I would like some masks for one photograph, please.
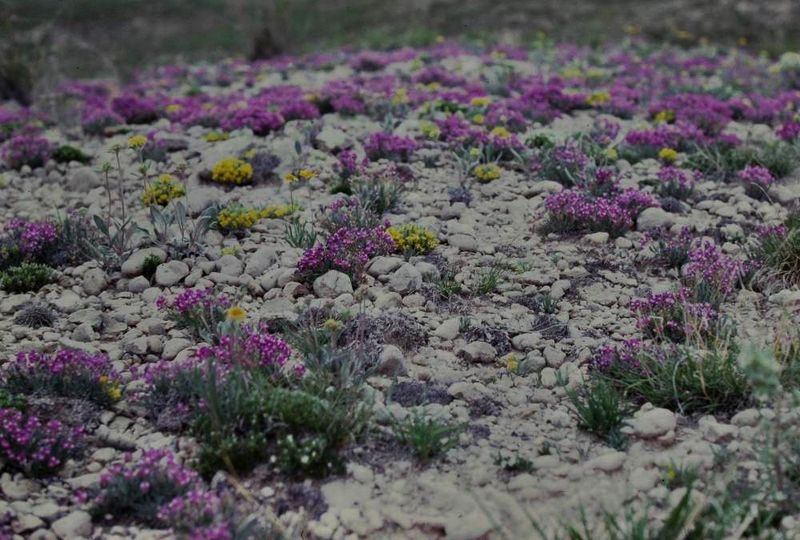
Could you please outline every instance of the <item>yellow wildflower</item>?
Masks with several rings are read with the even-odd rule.
[[[474,124],[481,125],[483,124],[485,120],[485,116],[482,114],[476,114],[472,116],[472,121]]]
[[[608,160],[612,161],[616,161],[618,158],[618,152],[615,148],[611,147],[604,150],[604,155]]]
[[[439,244],[438,240],[433,232],[425,227],[414,224],[406,224],[398,227],[388,227],[387,232],[392,238],[398,251],[411,255],[423,255],[432,251]]]
[[[180,111],[182,107],[182,105],[178,104],[169,104],[165,109],[167,113],[172,114],[176,113]]]
[[[410,100],[408,96],[406,88],[398,88],[394,93],[391,101],[392,105],[397,106],[407,104]]]
[[[587,104],[593,107],[601,106],[611,101],[611,94],[607,91],[604,90],[600,91],[596,91],[591,93],[586,99]]]
[[[227,310],[226,315],[228,320],[234,321],[236,322],[240,322],[246,319],[247,315],[245,310],[239,306],[233,306]]]
[[[658,123],[667,123],[672,122],[675,118],[675,113],[670,110],[664,110],[659,112],[654,116],[654,120]]]
[[[284,177],[284,182],[289,185],[293,184],[299,181],[299,180],[298,176],[293,173],[289,172],[291,173],[287,173]]]
[[[492,103],[492,98],[489,96],[483,96],[479,97],[475,97],[470,100],[470,105],[474,107],[483,107],[487,106]]]
[[[136,135],[129,138],[127,142],[128,147],[136,150],[140,149],[146,145],[148,141],[146,137],[142,135]]]
[[[498,126],[491,130],[490,135],[498,137],[504,139],[511,137],[511,132],[504,127]]]
[[[168,174],[162,174],[158,179],[146,185],[141,196],[142,201],[145,206],[151,206],[156,205],[165,206],[169,201],[186,195],[185,187],[172,176]]]
[[[301,168],[298,172],[298,176],[305,180],[308,180],[317,176],[316,172],[310,169],[305,168]]]
[[[218,132],[214,131],[209,133],[204,137],[207,142],[217,142],[224,141],[229,139],[229,134],[225,132]]]
[[[426,138],[433,139],[437,139],[440,137],[441,133],[440,129],[433,122],[427,121],[423,121],[420,126],[422,133]]]
[[[506,367],[508,371],[515,372],[518,370],[520,363],[518,358],[513,354],[509,354],[506,359]]]
[[[480,149],[476,147],[472,147],[469,151],[469,155],[472,157],[476,157],[480,156],[481,152]]]
[[[212,171],[212,179],[217,182],[222,183],[226,183],[239,185],[249,183],[252,179],[253,173],[253,169],[251,165],[234,157],[226,157],[213,166]]]
[[[493,163],[488,164],[481,164],[476,166],[473,171],[474,174],[477,179],[482,182],[489,182],[501,178],[502,170],[499,166]]]
[[[342,322],[334,318],[329,318],[323,322],[323,328],[330,332],[334,332],[339,330],[342,326]]]
[[[666,163],[672,163],[676,161],[678,157],[678,153],[676,150],[669,148],[663,148],[658,152],[659,159]]]

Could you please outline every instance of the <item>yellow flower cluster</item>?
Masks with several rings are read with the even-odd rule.
[[[397,88],[394,93],[391,100],[392,105],[397,106],[408,104],[410,100],[408,96],[406,88]]]
[[[421,131],[424,136],[429,139],[438,140],[441,134],[440,128],[432,122],[428,121],[423,121],[420,125]]]
[[[512,136],[510,131],[504,127],[498,126],[491,130],[490,135],[498,137],[502,139],[506,139]]]
[[[225,132],[219,132],[216,131],[208,133],[205,137],[206,142],[217,142],[224,141],[229,139],[229,134]]]
[[[300,168],[288,173],[284,177],[285,183],[290,185],[302,180],[307,181],[319,175],[314,171],[310,169],[306,168]]]
[[[163,174],[156,180],[146,185],[141,196],[142,201],[145,206],[152,206],[154,205],[165,206],[172,200],[186,195],[185,187],[172,176],[168,174]]]
[[[610,161],[615,161],[617,160],[619,156],[618,152],[615,148],[612,147],[605,149],[603,153],[604,157]]]
[[[662,148],[658,154],[659,159],[666,163],[673,163],[677,160],[678,156],[678,152],[671,148]]]
[[[215,182],[240,185],[248,183],[252,180],[253,172],[252,166],[248,163],[233,157],[226,157],[215,164],[212,169],[212,178]]]
[[[388,234],[391,236],[398,250],[404,254],[423,255],[429,253],[439,244],[438,240],[433,232],[425,227],[413,224],[407,224],[397,227],[391,227],[387,229]]]
[[[170,104],[165,107],[166,112],[170,114],[174,114],[178,112],[182,109],[182,105],[180,104]]]
[[[480,97],[473,97],[470,102],[471,107],[485,107],[492,103],[492,98],[489,96],[482,96]]]
[[[109,377],[106,375],[102,375],[99,379],[99,385],[103,388],[105,392],[113,401],[117,401],[121,399],[122,392],[118,382],[109,382]]]
[[[129,138],[127,142],[129,148],[137,150],[140,149],[146,145],[148,141],[146,137],[142,135],[136,135]]]
[[[658,123],[667,123],[671,122],[675,120],[675,113],[670,110],[663,110],[654,115],[654,120]]]
[[[281,218],[290,215],[301,208],[297,205],[275,206],[268,206],[261,208],[249,208],[237,203],[228,205],[219,211],[217,218],[217,224],[221,229],[230,230],[239,230],[248,229],[254,225],[259,219],[274,218]]]
[[[226,313],[227,319],[236,322],[240,322],[246,319],[247,315],[245,310],[239,306],[234,306],[229,308]]]
[[[588,95],[586,99],[586,103],[590,106],[595,107],[603,105],[611,101],[611,96],[609,92],[604,90],[598,90],[600,91],[595,91]]]
[[[500,178],[503,170],[496,164],[491,163],[487,164],[479,164],[474,168],[473,173],[478,180],[482,182],[489,182]]]

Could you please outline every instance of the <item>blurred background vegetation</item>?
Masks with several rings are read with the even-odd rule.
[[[348,46],[383,48],[430,43],[437,36],[483,42],[500,40],[521,46],[541,39],[543,32],[548,38],[589,45],[618,40],[628,34],[638,34],[650,39],[691,45],[701,42],[741,45],[773,55],[799,46],[800,38],[800,0],[787,0],[0,0],[0,94],[35,94],[38,88],[52,88],[54,79],[101,77],[128,80],[138,68],[175,61],[217,60],[226,57],[268,56],[280,53],[301,53]]]

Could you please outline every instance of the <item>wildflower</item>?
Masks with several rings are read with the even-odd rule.
[[[616,161],[618,158],[618,151],[614,148],[606,148],[603,153],[604,157],[610,161]]]
[[[163,174],[155,181],[146,185],[141,196],[142,201],[145,206],[151,206],[156,205],[163,206],[167,205],[169,201],[186,195],[185,187],[172,176],[168,174]]]
[[[668,110],[662,110],[655,114],[654,119],[657,123],[668,123],[674,121],[675,117],[675,112]]]
[[[676,161],[678,156],[677,151],[671,148],[663,148],[659,151],[658,156],[660,160],[666,163],[672,163]]]
[[[305,168],[301,168],[298,172],[298,176],[304,180],[309,180],[317,176],[317,174],[315,171]]]
[[[342,325],[341,321],[334,318],[328,318],[323,324],[324,329],[330,332],[335,332],[341,329]]]
[[[215,132],[208,133],[205,137],[206,142],[217,142],[224,141],[229,139],[229,134],[225,132],[219,132],[215,131]]]
[[[422,133],[426,138],[436,140],[441,136],[441,130],[433,122],[427,121],[423,121],[420,126]]]
[[[423,255],[428,253],[434,249],[438,244],[438,240],[433,232],[426,228],[415,224],[408,224],[398,227],[391,227],[387,229],[387,233],[391,236],[398,250],[403,253],[410,255]]]
[[[609,92],[604,90],[596,91],[587,96],[586,101],[587,104],[593,107],[597,107],[606,104],[611,101],[611,96]]]
[[[520,363],[518,358],[513,354],[509,354],[506,360],[506,367],[508,371],[512,372],[516,372],[519,368]]]
[[[297,175],[291,172],[290,172],[284,175],[284,181],[287,185],[291,185],[296,183],[300,180],[299,179]]]
[[[252,165],[241,160],[231,157],[227,157],[216,163],[212,169],[212,178],[215,182],[233,184],[239,185],[251,182],[253,175],[253,170]]]
[[[142,148],[146,145],[148,141],[146,136],[141,135],[136,135],[129,138],[127,142],[128,147],[135,150],[138,150]]]
[[[227,310],[226,315],[228,320],[234,321],[236,322],[240,322],[246,319],[247,315],[245,310],[239,306],[233,306]]]
[[[491,136],[502,139],[509,139],[512,135],[510,131],[504,127],[498,126],[491,130],[490,135]]]
[[[472,116],[472,122],[477,125],[483,125],[483,124],[485,120],[485,116],[482,114],[476,114]]]
[[[493,163],[488,164],[482,164],[478,165],[474,168],[473,173],[478,180],[482,182],[489,182],[501,178],[502,170],[499,166]]]
[[[491,96],[481,96],[479,97],[475,97],[470,100],[469,103],[472,107],[485,107],[493,102]]]

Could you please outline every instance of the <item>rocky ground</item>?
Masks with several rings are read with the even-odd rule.
[[[535,538],[534,524],[553,530],[561,523],[578,524],[584,511],[599,539],[601,513],[643,515],[654,529],[687,492],[687,486],[672,482],[675,470],[695,470],[697,502],[727,489],[729,475],[758,478],[765,422],[783,409],[775,400],[759,404],[750,390],[733,397],[736,404],[710,414],[645,400],[627,388],[628,409],[618,445],[583,428],[568,393],[594,381],[592,362],[601,347],[633,339],[660,342],[643,330],[631,301],[686,284],[684,270],[661,266],[645,235],[688,228],[694,238],[712,240],[729,260],[751,260],[759,226],[781,224],[800,197],[796,153],[784,175],[767,186],[767,196],[753,198],[734,169],[727,179],[704,170],[682,201],[664,195],[653,181],[671,164],[690,172],[698,145],[712,146],[724,135],[737,135],[736,147],[794,143],[780,134],[800,105],[799,94],[763,61],[734,52],[557,49],[497,54],[438,48],[401,54],[347,55],[267,63],[165,68],[142,76],[140,84],[96,95],[86,87],[70,87],[84,124],[54,123],[31,112],[23,121],[52,143],[73,145],[92,158],[87,162],[8,163],[0,190],[3,219],[43,220],[81,208],[89,215],[120,217],[119,183],[128,215],[145,229],[156,229],[141,190],[163,173],[182,182],[186,193],[168,204],[184,203],[195,225],[209,208],[235,202],[248,207],[299,205],[290,216],[260,219],[247,228],[210,227],[194,250],[137,231],[117,255],[56,264],[53,281],[32,292],[0,292],[0,353],[8,369],[18,351],[76,349],[108,356],[119,377],[119,399],[103,406],[40,389],[24,397],[42,418],[85,427],[80,450],[53,474],[38,478],[0,454],[0,514],[6,514],[9,538],[218,538],[181,532],[165,523],[143,523],[130,515],[92,516],[93,496],[105,470],[149,449],[167,449],[191,466],[201,445],[196,431],[165,429],[141,403],[149,388],[141,373],[160,360],[181,363],[197,355],[203,342],[156,304],[160,296],[170,300],[187,288],[212,289],[236,300],[250,324],[262,320],[292,347],[291,362],[311,364],[281,326],[319,307],[342,324],[360,314],[379,321],[362,395],[372,414],[368,427],[340,448],[345,470],[321,476],[277,471],[267,459],[248,472],[221,470],[203,484],[208,491],[224,492],[289,538]],[[325,242],[320,222],[332,202],[347,195],[330,190],[344,178],[341,150],[353,150],[360,160],[370,152],[369,137],[388,128],[394,136],[414,139],[411,155],[380,152],[353,177],[386,177],[401,187],[398,203],[380,216],[394,226],[413,223],[428,228],[439,243],[430,253],[384,252],[371,257],[362,276],[335,268],[310,276],[297,270],[304,250],[287,242],[287,224],[307,222]],[[589,158],[612,169],[619,188],[634,188],[654,197],[624,230],[578,225],[569,230],[546,232],[548,196],[577,187],[552,174],[541,137],[560,145],[591,133],[603,120],[619,126]],[[736,343],[772,344],[781,328],[796,326],[800,293],[791,278],[739,282],[718,308],[736,326]],[[658,143],[655,155],[634,154],[629,132],[681,124],[683,105],[662,125],[654,106],[689,87],[728,106],[718,129],[708,129],[670,157]],[[415,412],[461,429],[452,448],[426,463],[398,439],[391,425]],[[260,152],[280,158],[267,174],[244,186],[214,182],[215,166],[229,156],[252,162]],[[238,111],[270,107],[257,100],[274,88],[299,88],[293,100],[314,105],[306,120],[281,112],[278,126]],[[499,155],[483,161],[500,165],[500,177],[481,182],[468,149],[492,146],[486,136],[508,140],[518,156]],[[35,329],[16,317],[34,300],[51,310],[52,323]],[[120,95],[148,101],[131,107],[155,112],[142,118],[107,104]],[[450,135],[445,122],[451,113],[484,135]],[[790,537],[797,529],[794,513],[785,511],[772,529]],[[143,275],[147,255],[160,258],[152,277]],[[644,89],[628,103],[615,102],[624,89]],[[446,299],[440,290],[445,278],[461,289]],[[473,99],[485,96],[508,107],[493,116],[492,105]],[[105,114],[99,130],[87,110],[93,106]],[[717,110],[704,104],[692,119],[711,117]],[[512,123],[515,100],[521,102],[522,126]],[[665,62],[652,71],[637,55]],[[216,121],[182,112],[194,107]],[[308,180],[282,180],[309,170]],[[757,98],[781,103],[771,109]]]

